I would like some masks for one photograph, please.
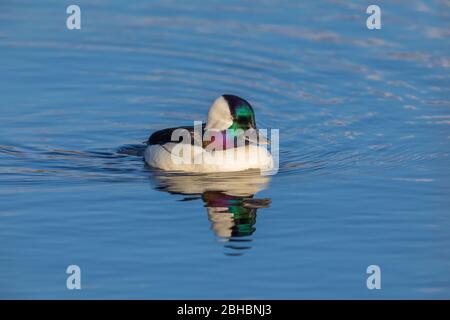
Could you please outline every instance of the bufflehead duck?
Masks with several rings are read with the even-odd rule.
[[[162,170],[191,172],[196,173],[227,172],[240,171],[252,169],[271,170],[274,165],[273,157],[267,149],[268,140],[260,135],[257,139],[255,135],[247,135],[248,132],[257,133],[254,110],[247,101],[237,96],[227,94],[221,96],[215,100],[209,109],[207,119],[207,123],[200,126],[188,126],[164,129],[153,133],[148,140],[144,156],[146,163],[151,166]],[[238,135],[244,143],[236,143]],[[247,134],[242,135],[243,131]]]

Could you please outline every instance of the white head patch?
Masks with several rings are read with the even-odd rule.
[[[221,97],[217,98],[211,106],[208,112],[208,117],[207,122],[206,129],[225,130],[229,128],[233,124],[233,119],[229,107],[228,103],[224,97],[220,96]]]

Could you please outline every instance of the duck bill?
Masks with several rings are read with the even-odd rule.
[[[255,129],[250,129],[255,132],[253,133],[255,134],[246,135],[245,137],[245,141],[249,143],[261,145],[270,145],[271,143],[270,139],[264,135],[259,132],[259,131]]]
[[[263,135],[259,135],[258,140],[258,144],[261,145],[271,145],[271,140],[267,137]]]

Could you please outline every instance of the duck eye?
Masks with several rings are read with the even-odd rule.
[[[238,123],[243,124],[248,123],[248,117],[242,116],[240,117],[238,117],[237,120]]]

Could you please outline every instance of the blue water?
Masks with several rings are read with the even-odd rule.
[[[66,8],[71,1],[16,1],[1,2],[0,6],[0,298],[154,298],[164,299],[179,298],[290,298],[450,298],[450,155],[450,6],[448,1],[376,1],[382,11],[382,30],[366,29],[367,1],[168,1],[76,1],[82,12],[82,30],[66,29]],[[266,181],[239,174],[232,177],[163,174],[143,165],[142,144],[154,130],[205,120],[207,109],[214,99],[225,92],[245,97],[254,106],[258,127],[280,129],[280,172]],[[73,264],[80,266],[82,290],[66,289],[66,267]],[[381,268],[381,290],[368,290],[366,268],[374,264]]]

